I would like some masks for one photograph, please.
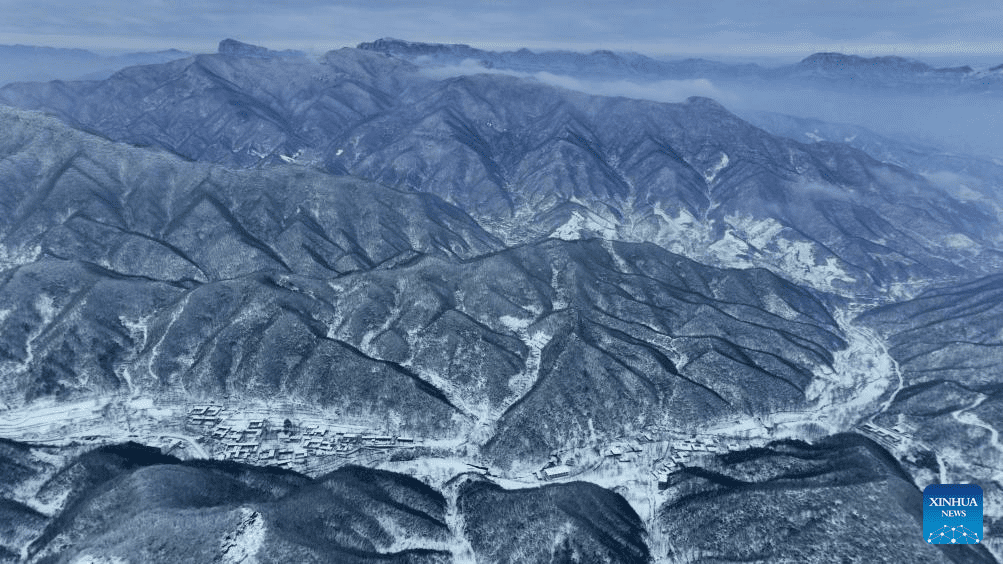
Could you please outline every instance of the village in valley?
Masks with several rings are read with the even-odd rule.
[[[550,460],[544,467],[532,474],[540,481],[548,481],[576,476],[584,473],[588,470],[613,467],[630,468],[641,466],[645,467],[652,478],[656,480],[660,489],[664,489],[671,473],[685,466],[698,463],[698,458],[706,455],[723,453],[741,448],[737,442],[728,442],[715,437],[694,435],[687,437],[679,437],[669,441],[655,440],[650,434],[646,433],[636,440],[625,440],[613,442],[609,446],[599,449],[599,458],[587,469],[580,466],[568,464],[572,459],[567,452],[558,452],[552,453]]]
[[[348,463],[379,464],[395,459],[408,460],[416,458],[455,459],[455,452],[441,441],[389,432],[378,432],[363,426],[337,423],[325,418],[283,409],[273,410],[242,409],[209,403],[185,406],[184,434],[191,437],[205,456],[215,459],[278,467],[315,475]],[[526,474],[503,473],[482,463],[468,461],[462,465],[469,471],[498,479],[511,485],[574,480],[593,480],[599,475],[633,475],[662,489],[667,485],[669,474],[687,465],[698,465],[700,457],[766,444],[766,440],[753,436],[727,440],[713,435],[677,435],[657,437],[647,431],[632,439],[616,440],[604,445],[587,445],[552,452],[549,460],[536,470]],[[164,453],[185,456],[200,456],[181,440],[171,440],[163,444]]]
[[[381,429],[371,421],[347,420],[336,413],[311,408],[295,402],[229,402],[195,403],[180,397],[157,401],[141,398],[102,400],[97,398],[20,413],[0,425],[8,435],[36,443],[89,446],[128,440],[159,446],[163,452],[185,459],[195,458],[224,460],[283,468],[315,476],[329,472],[349,463],[409,472],[434,482],[445,481],[461,472],[478,472],[506,487],[530,487],[544,483],[582,480],[609,486],[630,485],[640,498],[650,498],[668,487],[671,475],[686,467],[702,466],[707,457],[764,446],[774,439],[805,437],[797,424],[786,426],[746,417],[724,422],[701,433],[649,428],[612,440],[588,442],[553,451],[545,462],[526,467],[501,469],[480,458],[463,437],[417,437],[387,423]],[[851,430],[876,441],[905,461],[929,448],[913,437],[914,428],[902,420],[890,429],[865,420]]]
[[[185,429],[198,437],[196,441],[206,445],[213,458],[300,470],[319,470],[318,466],[325,462],[334,462],[327,457],[357,458],[363,454],[414,448],[423,444],[422,440],[394,434],[377,434],[363,427],[344,425],[326,425],[318,421],[308,423],[284,418],[273,419],[265,416],[230,410],[220,405],[207,404],[192,406],[187,410]]]

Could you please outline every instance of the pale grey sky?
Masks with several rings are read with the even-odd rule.
[[[276,48],[295,48],[319,51],[383,37],[435,42],[460,42],[488,48],[547,48],[632,50],[657,55],[723,54],[801,56],[828,49],[863,54],[992,56],[1003,52],[1003,5],[994,0],[933,1],[929,0],[687,0],[637,1],[445,0],[417,2],[410,0],[327,1],[205,0],[95,0],[72,2],[53,0],[0,0],[0,42],[89,48],[138,50],[174,47],[195,51],[212,51],[221,38],[231,37]]]

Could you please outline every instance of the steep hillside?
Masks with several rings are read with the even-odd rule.
[[[261,171],[233,171],[212,165],[189,163],[161,152],[141,150],[101,140],[37,115],[8,109],[0,111],[0,122],[7,133],[0,145],[0,177],[7,188],[0,198],[0,235],[3,241],[3,260],[9,266],[42,255],[88,260],[122,274],[183,282],[201,282],[232,278],[262,269],[330,274],[365,268],[423,253],[442,252],[467,257],[496,249],[498,244],[463,213],[433,197],[400,192],[354,179],[336,178],[305,169],[287,166]]]
[[[236,172],[98,140],[41,117],[8,110],[3,173],[10,184],[0,225],[7,263],[0,284],[5,306],[0,320],[5,402],[15,405],[45,397],[69,398],[90,393],[156,394],[182,392],[195,397],[287,397],[336,410],[347,418],[394,421],[429,435],[476,425],[474,440],[507,461],[520,454],[540,455],[562,443],[596,433],[606,437],[654,425],[691,425],[732,414],[758,415],[805,404],[805,392],[818,370],[832,369],[832,353],[845,346],[824,298],[762,270],[724,270],[700,265],[651,244],[551,240],[506,250],[467,216],[433,195],[395,192],[387,187],[288,166]]]
[[[376,271],[343,277],[326,289],[306,280],[298,291],[331,301],[336,317],[329,322],[332,334],[375,357],[404,365],[443,391],[452,403],[487,427],[485,437],[498,430],[487,446],[499,459],[509,461],[516,455],[545,455],[550,450],[585,439],[635,433],[644,428],[688,427],[734,414],[756,415],[806,404],[805,391],[817,371],[831,366],[833,352],[846,346],[821,298],[765,271],[722,270],[703,266],[650,244],[608,243],[597,240],[568,242],[551,240],[460,263],[430,257],[391,271]]]
[[[988,499],[1003,499],[999,470],[1003,465],[1003,446],[999,438],[1000,423],[1003,419],[1003,277],[991,276],[970,283],[930,290],[912,300],[877,308],[861,316],[860,320],[887,335],[889,353],[896,361],[902,379],[897,391],[877,420],[887,424],[904,423],[935,455],[935,460],[915,461],[916,471],[931,481],[977,483],[982,485]],[[1003,533],[1003,508],[993,501],[986,506],[985,521],[987,539],[998,548]]]
[[[182,464],[175,460],[143,464],[83,492],[68,508],[57,516],[29,550],[30,562],[68,562],[83,558],[142,560],[148,562],[239,562],[250,558],[259,561],[448,563],[450,554],[444,550],[451,535],[443,520],[445,502],[441,495],[413,479],[400,475],[354,467],[345,468],[313,481],[290,472],[208,462]]]
[[[333,50],[317,62],[301,56],[222,48],[221,53],[125,70],[102,82],[9,85],[0,91],[0,101],[53,113],[69,123],[121,141],[159,146],[193,159],[242,166],[298,162],[372,179],[392,186],[436,194],[474,216],[497,237],[513,244],[550,235],[563,238],[598,237],[653,242],[701,261],[730,266],[770,268],[792,280],[843,293],[890,292],[900,284],[989,272],[1001,265],[999,222],[993,207],[945,192],[925,179],[838,144],[803,145],[756,129],[705,98],[674,105],[582,95],[523,78],[490,74],[434,80],[407,60],[360,49]]]
[[[344,562],[448,563],[472,549],[478,561],[625,562],[650,562],[643,523],[620,495],[591,484],[577,483],[508,491],[480,478],[464,477],[451,494],[452,503],[438,491],[413,478],[395,473],[348,465],[314,480],[290,471],[211,461],[182,462],[136,444],[108,446],[70,459],[57,471],[59,476],[73,476],[72,482],[56,480],[45,486],[64,490],[67,500],[46,517],[19,503],[0,500],[0,514],[12,519],[0,527],[0,558],[32,562],[123,561],[166,562]],[[39,502],[45,491],[27,491],[29,503]],[[30,450],[28,446],[10,442],[7,449]]]
[[[586,563],[638,563],[651,562],[651,556],[647,548],[643,523],[623,498],[615,493],[592,484],[577,482],[520,490],[506,490],[492,483],[474,479],[462,484],[457,495],[457,505],[469,543],[478,562],[516,563],[521,562],[549,562],[555,564]]]
[[[700,468],[685,469],[670,477],[667,500],[660,507],[658,527],[665,546],[658,556],[699,563],[747,561],[765,561],[781,563],[868,562],[992,563],[996,561],[983,547],[928,545],[922,541],[922,494],[895,460],[878,445],[857,435],[837,435],[812,445],[796,441],[775,443],[760,449],[729,453]]]

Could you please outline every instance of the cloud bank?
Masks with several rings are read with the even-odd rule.
[[[496,74],[512,76],[534,80],[548,85],[593,95],[630,98],[658,102],[681,102],[692,96],[700,96],[714,99],[725,105],[735,103],[738,98],[733,94],[721,89],[706,79],[663,80],[639,83],[625,80],[607,81],[596,81],[545,72],[532,73],[484,67],[477,60],[467,59],[456,65],[434,66],[425,66],[422,71],[422,75],[439,80],[458,76],[482,74]],[[427,63],[420,58],[415,61],[420,64]]]

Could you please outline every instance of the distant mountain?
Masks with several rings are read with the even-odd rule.
[[[358,48],[388,54],[424,65],[445,66],[473,62],[487,69],[504,70],[527,73],[546,72],[586,78],[649,81],[703,78],[727,82],[751,80],[760,85],[765,82],[790,81],[807,84],[830,85],[837,83],[847,87],[884,89],[910,86],[945,91],[983,90],[988,84],[998,89],[1003,83],[990,76],[998,67],[978,72],[968,66],[936,68],[922,62],[897,56],[865,57],[832,52],[815,53],[796,63],[769,68],[754,64],[725,63],[704,59],[661,60],[634,53],[603,51],[580,53],[561,51],[531,51],[527,49],[505,52],[487,51],[460,44],[428,44],[385,38],[370,42],[359,43]]]
[[[140,145],[158,145],[191,159],[227,165],[252,166],[290,162],[308,163],[324,155],[331,141],[325,138],[386,109],[413,78],[418,69],[407,62],[350,50],[331,53],[321,64],[302,57],[262,56],[264,48],[232,47],[225,40],[220,47],[229,54],[201,55],[160,65],[130,67],[101,82],[14,84],[3,90],[5,100],[12,105],[52,112],[74,126],[118,140]],[[60,109],[50,103],[61,98]],[[92,120],[100,114],[101,124]]]
[[[915,93],[923,92],[929,94],[951,94],[964,92],[999,93],[1003,83],[997,79],[991,69],[978,72],[969,66],[937,68],[916,60],[895,56],[863,57],[830,52],[814,54],[793,65],[773,69],[767,73],[773,80],[780,79],[810,84],[850,87],[854,89],[874,89],[887,91],[908,88]]]
[[[130,143],[159,146],[194,159],[244,167],[299,162],[416,191],[433,193],[463,209],[509,245],[550,236],[571,239],[599,236],[631,241],[654,241],[672,251],[720,266],[764,266],[800,283],[845,294],[887,292],[907,282],[985,274],[1001,265],[998,218],[990,204],[962,199],[920,177],[838,144],[798,144],[752,127],[709,99],[695,98],[681,105],[588,96],[509,76],[479,75],[432,81],[410,62],[363,50],[344,49],[327,54],[319,63],[303,58],[220,55],[200,56],[163,65],[130,68],[101,83],[13,84],[0,90],[0,99],[15,105],[48,111],[75,126]]]
[[[218,48],[218,54],[239,57],[254,57],[261,58],[284,57],[303,57],[306,55],[302,51],[290,50],[276,51],[260,46],[244,43],[230,38],[220,41]]]
[[[897,56],[863,57],[833,52],[820,52],[809,56],[797,63],[793,68],[804,71],[826,73],[848,73],[852,74],[867,73],[924,73],[934,70],[931,66],[921,62]]]
[[[516,51],[500,52],[483,50],[460,44],[432,44],[385,38],[370,42],[359,43],[357,49],[382,53],[424,65],[457,65],[467,61],[473,61],[486,69],[505,70],[529,73],[544,72],[599,79],[626,78],[655,80],[670,78],[690,78],[719,73],[728,73],[734,76],[755,76],[764,71],[762,67],[753,64],[735,65],[702,59],[690,59],[665,61],[634,53],[615,52],[602,50],[585,53],[566,51],[547,51],[535,52],[524,48]]]
[[[656,538],[661,538],[665,552],[654,554],[655,558],[699,563],[757,561],[782,562],[841,562],[866,561],[892,564],[905,561],[921,563],[995,563],[994,557],[982,546],[929,545],[922,541],[922,494],[892,456],[877,444],[858,435],[837,435],[811,445],[798,441],[776,442],[767,447],[722,455],[699,468],[687,468],[670,476],[666,499],[659,508]]]
[[[408,259],[420,253],[444,253],[470,257],[501,248],[499,243],[462,212],[431,195],[406,193],[354,179],[332,177],[304,167],[286,166],[264,170],[233,171],[209,164],[188,162],[163,152],[140,150],[77,132],[54,120],[9,109],[0,109],[0,122],[7,134],[0,149],[5,161],[0,173],[7,187],[0,201],[0,225],[7,261],[17,262],[17,252],[69,259],[84,259],[123,275],[148,277],[179,283],[230,279],[264,269],[305,273],[342,273]]]
[[[78,49],[17,45],[0,45],[0,60],[4,61],[0,71],[0,85],[12,82],[62,80],[78,80],[83,79],[98,80],[106,78],[118,70],[130,66],[163,63],[190,56],[189,53],[173,49],[153,52],[141,52],[104,56],[82,49]]]
[[[741,116],[751,123],[775,135],[780,135],[804,143],[841,143],[860,150],[880,161],[903,168],[923,176],[961,201],[979,202],[988,209],[993,209],[999,214],[1003,183],[1003,161],[954,153],[921,141],[880,135],[864,127],[848,124],[833,123],[770,112],[746,112]]]
[[[725,266],[762,266],[821,289],[847,293],[866,292],[909,280],[961,275],[969,268],[985,272],[1001,262],[987,227],[997,222],[989,208],[960,201],[904,170],[877,163],[864,154],[836,144],[806,146],[775,137],[747,124],[712,101],[696,97],[681,105],[579,95],[511,77],[482,75],[448,79],[413,104],[400,104],[342,134],[327,168],[435,193],[465,209],[496,235],[512,243],[547,235],[565,238],[596,236],[657,243],[698,260]]]

